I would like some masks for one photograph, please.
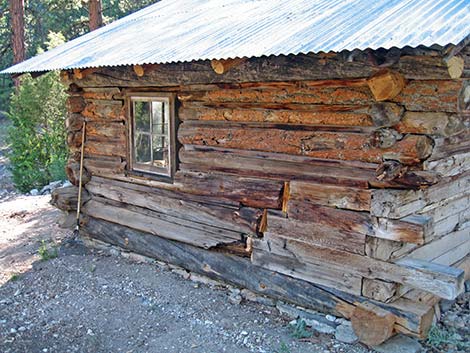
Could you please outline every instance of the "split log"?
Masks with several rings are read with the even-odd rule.
[[[354,231],[354,229],[347,233],[331,225],[312,222],[299,221],[294,219],[288,219],[276,216],[268,213],[267,224],[267,234],[279,235],[285,238],[297,240],[326,248],[336,249],[359,254],[364,254],[365,235]]]
[[[180,266],[194,272],[202,274],[214,279],[225,281],[237,286],[249,289],[263,295],[271,296],[309,308],[339,316],[350,317],[355,307],[355,303],[368,302],[368,299],[323,286],[316,285],[255,266],[245,259],[230,255],[208,251],[185,244],[176,242],[141,232],[122,226],[90,217],[82,229],[84,235],[151,257]],[[379,306],[393,313],[396,318],[395,330],[401,332],[424,338],[433,320],[428,320],[431,308],[419,303],[413,303],[405,299],[400,299],[396,302],[391,304],[378,303]]]
[[[139,207],[132,206],[117,202],[113,202],[98,197],[94,197],[83,206],[83,213],[94,217],[142,231],[165,238],[174,240],[200,247],[209,248],[222,244],[239,242],[243,240],[242,234],[238,232],[207,225],[186,220],[162,213],[152,211]]]
[[[378,345],[384,342],[392,336],[394,331],[395,319],[394,315],[387,311],[370,303],[361,303],[355,307],[351,317],[351,323],[355,333],[361,342],[371,346]]]
[[[369,211],[371,206],[372,191],[367,189],[359,189],[348,187],[317,184],[295,180],[290,182],[290,191],[289,198],[292,200],[305,201],[326,206],[359,211]]]
[[[256,248],[278,255],[290,257],[294,256],[302,262],[306,262],[311,264],[345,271],[368,278],[375,278],[400,283],[415,288],[421,289],[447,299],[455,298],[463,290],[463,271],[456,269],[438,265],[430,265],[429,263],[404,261],[399,265],[381,261],[360,255],[337,250],[323,248],[295,240],[272,235],[267,233],[264,240],[253,239],[255,250],[252,256],[252,260],[256,265]]]
[[[368,81],[368,85],[374,96],[377,101],[381,101],[390,100],[397,96],[401,92],[405,86],[405,80],[401,74],[397,72],[391,71],[387,71],[383,72],[380,72],[371,77]]]
[[[411,243],[422,244],[426,236],[429,236],[432,230],[430,217],[420,216],[410,216],[397,220],[391,220],[383,218],[372,218],[368,212],[359,212],[337,209],[314,204],[309,202],[303,202],[291,200],[288,205],[288,214],[290,218],[319,225],[328,227],[346,236],[351,233],[356,233],[366,235],[397,241],[401,241]],[[269,216],[268,218],[268,231],[269,229]]]
[[[397,160],[405,164],[415,164],[426,158],[432,153],[432,142],[427,136],[413,135],[408,135],[392,147],[384,149],[371,147],[373,139],[370,135],[358,133],[349,133],[326,131],[312,131],[292,130],[292,128],[250,128],[241,126],[225,127],[227,126],[192,124],[185,122],[180,127],[178,133],[179,141],[184,144],[215,146],[226,148],[244,149],[309,156],[316,158],[343,160],[357,160],[365,162],[380,163],[383,158]]]
[[[198,223],[242,233],[252,236],[256,236],[259,229],[259,222],[263,214],[263,210],[244,207],[237,209],[215,205],[212,205],[175,198],[168,197],[168,193],[163,193],[151,188],[140,188],[143,190],[137,190],[129,187],[129,183],[120,183],[118,187],[106,182],[97,182],[94,177],[86,186],[87,190],[93,195],[148,209],[175,217]]]

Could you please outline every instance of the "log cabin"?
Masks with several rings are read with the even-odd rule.
[[[62,80],[68,87],[67,141],[71,154],[65,171],[73,185],[79,184],[81,136],[85,128],[84,157],[84,195],[81,218],[81,236],[103,241],[267,296],[350,319],[359,340],[370,345],[379,344],[398,332],[423,339],[433,322],[439,318],[439,299],[455,299],[463,290],[463,285],[470,275],[470,44],[470,8],[468,1],[448,0],[416,1],[342,1],[163,0],[140,11],[4,71],[11,74],[60,70]],[[58,190],[52,197],[58,208],[72,214],[76,208],[77,187]]]

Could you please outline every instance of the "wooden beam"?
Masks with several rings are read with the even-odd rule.
[[[405,80],[402,75],[397,72],[388,70],[386,71],[380,72],[373,76],[368,80],[368,84],[370,89],[374,96],[377,101],[383,101],[390,100],[397,96],[401,92],[405,86]]]
[[[211,60],[211,67],[213,68],[214,72],[220,75],[225,73],[230,70],[230,69],[240,65],[246,61],[246,59],[244,58],[236,58],[232,59],[229,59]]]

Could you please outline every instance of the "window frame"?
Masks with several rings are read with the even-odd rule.
[[[165,92],[126,92],[128,119],[129,125],[128,132],[128,172],[137,175],[148,176],[165,181],[173,181],[174,176],[176,169],[176,123],[175,102],[176,94]],[[151,166],[146,166],[135,161],[135,132],[134,101],[139,101],[150,102],[155,101],[164,103],[165,110],[168,114],[168,161],[169,165],[167,168]]]

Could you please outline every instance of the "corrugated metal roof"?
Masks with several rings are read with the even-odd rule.
[[[137,64],[184,62],[196,60],[295,54],[373,48],[371,49],[440,44],[438,45],[457,44],[470,34],[470,0],[164,0],[104,27],[80,37],[43,54],[7,69],[2,73],[12,73]]]

